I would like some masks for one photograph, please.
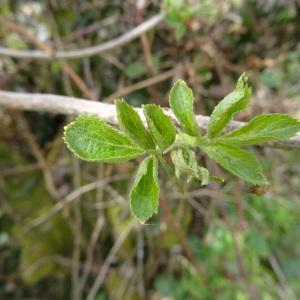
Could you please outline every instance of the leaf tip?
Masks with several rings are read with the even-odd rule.
[[[239,78],[237,82],[237,88],[248,88],[248,81],[249,79],[245,72],[243,72]],[[250,89],[249,92],[251,92],[251,88],[248,89]]]
[[[122,103],[128,104],[123,100],[125,99],[116,98],[118,99],[114,99],[114,103],[116,107],[117,108],[119,107],[117,106],[124,104]]]
[[[179,79],[175,81],[173,85],[173,87],[178,86],[182,86],[187,87],[187,85],[186,81],[183,80],[183,79]]]

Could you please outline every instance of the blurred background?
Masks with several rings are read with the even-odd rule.
[[[79,161],[67,149],[62,140],[63,127],[74,118],[57,114],[11,111],[0,108],[0,299],[56,299],[93,300],[124,299],[269,300],[277,299],[292,300],[300,299],[300,151],[256,147],[252,149],[262,163],[271,185],[266,191],[255,190],[256,194],[249,193],[242,183],[228,174],[200,153],[199,160],[216,174],[227,178],[224,184],[211,184],[204,188],[194,181],[187,186],[188,196],[183,200],[176,186],[165,174],[161,174],[162,197],[170,206],[161,205],[160,213],[143,226],[136,223],[130,213],[127,195],[138,160],[122,164],[98,164]],[[300,0],[200,0],[196,1],[164,0],[90,0],[50,0],[46,1],[0,0],[0,31],[1,47],[23,50],[42,50],[50,54],[55,50],[74,50],[101,44],[125,34],[154,16],[156,23],[138,37],[108,51],[71,59],[38,59],[34,57],[14,57],[0,54],[0,90],[66,95],[107,102],[121,96],[136,107],[149,102],[168,106],[168,90],[177,78],[185,79],[195,92],[197,114],[209,115],[216,104],[231,90],[240,74],[246,72],[253,87],[252,107],[238,115],[239,120],[246,121],[256,114],[282,112],[300,118]]]

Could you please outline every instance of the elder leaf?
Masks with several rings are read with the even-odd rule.
[[[130,201],[130,205],[132,214],[142,223],[149,219],[152,215],[157,213],[158,209],[159,201],[159,194],[160,190],[158,180],[158,162],[155,156],[151,155],[146,158],[140,165],[137,172],[136,176],[129,195]]]
[[[150,134],[143,124],[143,123],[139,115],[133,107],[128,104],[123,100],[117,99],[119,100],[115,100],[118,121],[120,126],[125,133],[136,143],[146,150],[151,150],[155,149],[155,145],[152,138]]]
[[[247,78],[244,73],[238,80],[235,90],[229,94],[222,100],[216,105],[211,115],[208,123],[207,136],[211,138],[219,136],[221,133],[232,119],[235,114],[242,111],[250,104],[251,90],[248,86],[247,82]]]
[[[117,162],[126,161],[135,158],[144,154],[144,151],[139,146],[134,143],[124,134],[97,117],[91,116],[81,116],[67,126],[65,127],[64,136],[64,140],[69,148],[75,155],[84,160],[92,161],[111,162]]]
[[[155,141],[162,150],[164,150],[170,146],[174,142],[176,135],[176,129],[169,117],[164,113],[161,107],[154,104],[143,105],[143,109],[146,119],[150,133]]]
[[[200,136],[200,129],[195,118],[193,106],[194,102],[194,96],[192,91],[183,80],[177,80],[170,92],[169,99],[169,103],[171,108],[173,112],[177,118],[180,124],[187,133],[194,136]]]
[[[267,181],[264,176],[260,164],[254,156],[248,152],[241,149],[235,146],[227,144],[217,143],[211,143],[213,144],[201,145],[201,149],[208,154],[209,157],[214,160],[218,163],[225,169],[231,173],[239,177],[245,181],[251,183],[261,185],[267,184]]]
[[[220,139],[225,142],[230,143],[237,145],[248,145],[255,144],[263,142],[279,140],[285,140],[290,138],[294,136],[300,129],[300,122],[288,115],[280,114],[266,114],[264,115],[260,115],[250,120],[247,124],[240,128],[223,135]]]

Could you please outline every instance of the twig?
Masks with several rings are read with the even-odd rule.
[[[144,238],[143,226],[140,226],[139,231],[138,229],[137,244],[137,255],[136,253],[137,259],[137,274],[138,280],[137,285],[137,289],[142,299],[145,299],[146,294],[145,290],[144,275],[144,259],[145,255],[144,250],[145,245],[143,244],[145,243]]]
[[[224,220],[227,229],[230,233],[232,241],[232,247],[239,273],[239,280],[244,283],[247,292],[249,296],[249,299],[253,300],[257,300],[259,299],[256,285],[252,282],[251,273],[248,271],[246,263],[244,259],[242,251],[241,251],[239,243],[237,239],[236,234],[234,227],[231,223],[229,216],[228,209],[225,202],[223,200],[224,197],[221,192],[219,185],[215,184],[216,191],[220,195],[217,197],[219,204]]]
[[[72,259],[59,255],[50,255],[48,256],[44,256],[35,261],[30,265],[28,266],[24,266],[20,271],[21,274],[28,274],[28,276],[38,269],[43,265],[49,261],[52,261],[60,265],[65,268],[70,269],[72,268]],[[92,266],[92,271],[93,275],[98,274],[96,266]],[[84,269],[84,264],[80,263],[80,269]],[[32,299],[31,297],[30,300],[37,300],[36,298]],[[43,299],[39,299],[41,300],[45,300],[44,297]]]
[[[3,47],[0,47],[0,55],[21,58],[48,59],[58,58],[62,59],[71,58],[79,58],[86,57],[101,53],[120,47],[125,44],[138,37],[145,32],[146,32],[153,28],[162,22],[164,18],[164,13],[159,13],[126,33],[116,38],[102,44],[97,45],[81,49],[65,51],[59,50],[53,50],[50,56],[49,53],[45,51],[35,50],[20,50]]]
[[[147,67],[147,72],[148,76],[153,76],[154,72],[154,67],[152,54],[151,49],[151,44],[148,37],[147,33],[145,33],[140,36],[140,40],[143,50],[144,56],[144,60]],[[147,90],[152,99],[157,99],[160,97],[159,96],[156,90],[153,86],[149,86],[148,85]]]
[[[284,292],[284,297],[281,298],[283,299],[295,299],[297,298],[292,288],[284,274],[278,261],[275,255],[271,254],[268,259],[273,270]]]
[[[48,45],[45,43],[38,40],[35,36],[19,25],[14,23],[7,20],[2,17],[0,17],[0,23],[4,25],[8,31],[9,30],[10,30],[15,32],[23,36],[44,52],[46,52],[49,57],[52,57],[54,52],[53,48]],[[92,100],[96,100],[94,95],[86,85],[84,82],[76,73],[67,63],[63,61],[59,61],[60,64],[63,70],[73,81],[78,87],[85,96]]]
[[[171,226],[182,246],[184,253],[189,261],[194,265],[197,265],[197,262],[189,245],[186,237],[184,232],[177,221],[176,221],[169,204],[167,199],[162,195],[161,194],[160,200],[160,204],[163,211],[165,215],[166,219]]]
[[[244,228],[245,226],[244,213],[243,200],[241,191],[242,189],[242,185],[240,180],[238,179],[236,179],[235,184],[236,185],[235,194],[234,198],[236,207],[237,215],[238,220],[237,221],[238,229],[240,230]]]
[[[104,19],[93,22],[95,23],[90,24],[83,28],[79,28],[79,29],[71,33],[62,39],[64,43],[69,43],[77,40],[83,37],[84,35],[92,33],[98,30],[102,29],[107,26],[114,24],[117,20],[117,15],[112,15]]]
[[[79,287],[80,287],[79,283],[80,275],[80,261],[81,251],[80,251],[82,243],[82,218],[80,204],[80,197],[77,197],[74,203],[74,219],[72,223],[72,227],[74,239],[72,258],[72,299],[76,300],[80,300],[81,296]],[[73,160],[73,184],[76,189],[80,188],[81,174],[80,167],[80,163],[78,159],[74,157]]]
[[[151,86],[168,79],[172,77],[176,74],[176,70],[171,70],[166,72],[165,72],[147,79],[139,82],[130,86],[122,88],[118,90],[107,98],[105,100],[106,102],[110,102],[115,99],[119,98],[140,89]]]
[[[78,87],[81,91],[83,94],[91,100],[96,100],[95,96],[91,90],[89,89],[85,83],[75,72],[67,63],[63,62],[61,62],[62,68],[63,66],[63,71],[69,76]]]
[[[6,169],[0,171],[0,177],[12,177],[21,175],[25,174],[29,172],[33,172],[37,170],[40,170],[40,167],[38,163],[31,163],[33,164],[29,164],[22,166],[14,168],[10,168]]]
[[[104,224],[104,217],[102,216],[98,216],[95,226],[92,233],[91,238],[87,247],[86,254],[86,261],[84,265],[83,272],[78,285],[78,294],[81,295],[84,288],[86,284],[88,279],[88,275],[89,275],[91,271],[94,258],[94,250],[96,246],[97,241],[103,228]]]
[[[37,143],[33,134],[32,133],[26,120],[21,113],[18,112],[16,115],[17,117],[17,121],[21,126],[23,130],[23,135],[34,156],[43,172],[44,179],[45,183],[45,185],[50,195],[57,201],[60,199],[59,195],[54,183],[53,177],[51,173],[51,170],[48,168],[47,163],[43,154],[42,151]]]
[[[144,55],[144,59],[148,70],[148,74],[153,74],[153,59],[151,50],[151,46],[147,33],[143,33],[140,37],[140,41],[142,45]],[[142,17],[141,14],[140,17]]]
[[[251,278],[249,273],[246,267],[238,242],[236,238],[235,234],[232,229],[229,228],[232,239],[232,244],[235,256],[236,262],[239,270],[239,274],[242,281],[243,280],[247,291],[251,300],[257,300],[259,299],[257,289],[255,285],[251,282]],[[225,221],[228,222],[230,221]],[[228,227],[230,226],[229,224]]]
[[[82,115],[86,114],[95,115],[108,122],[114,125],[118,124],[116,116],[115,106],[112,104],[90,101],[71,97],[48,94],[35,94],[0,91],[0,107],[19,110],[27,110],[72,115]],[[261,145],[277,148],[295,148],[300,149],[300,133],[293,138],[285,141],[277,141],[263,144]],[[207,116],[198,115],[197,120],[199,125],[202,129],[206,129],[209,119]],[[228,127],[228,131],[242,127],[245,123],[236,121],[232,121]],[[178,124],[175,117],[168,108],[164,110],[171,118],[175,124]],[[142,117],[143,114],[141,109],[136,109]]]
[[[25,231],[25,232],[32,229],[33,228],[42,224],[45,222],[54,215],[60,211],[68,204],[72,202],[82,195],[94,189],[99,188],[103,188],[105,185],[114,180],[120,180],[124,178],[124,175],[115,175],[110,177],[99,180],[82,186],[69,194],[61,201],[48,210],[46,214],[42,215],[37,218],[33,220],[26,226]]]
[[[126,227],[119,236],[107,257],[104,262],[98,275],[95,280],[94,284],[90,290],[86,299],[89,300],[94,300],[98,291],[100,288],[103,282],[104,281],[110,266],[113,261],[115,256],[122,245],[126,238],[129,234],[136,224],[136,220],[132,220]]]

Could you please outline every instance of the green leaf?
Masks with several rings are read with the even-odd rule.
[[[144,154],[144,151],[130,140],[122,133],[96,117],[92,116],[81,116],[67,126],[65,128],[64,139],[69,149],[77,156],[82,159],[90,161],[117,162],[126,161],[135,158]]]
[[[228,124],[236,113],[242,111],[250,104],[251,90],[248,86],[247,82],[247,78],[244,73],[239,79],[236,86],[236,89],[225,97],[223,100],[218,103],[214,109],[211,115],[208,125],[207,136],[211,138],[218,136]]]
[[[217,143],[207,145],[201,145],[201,149],[207,153],[209,157],[219,163],[223,168],[247,182],[260,185],[263,185],[268,183],[263,174],[260,164],[252,154],[237,147],[232,145]]]
[[[143,105],[143,109],[150,132],[153,138],[162,150],[164,150],[170,146],[174,142],[176,134],[176,129],[169,117],[163,112],[162,108],[153,104]]]
[[[176,132],[175,140],[172,145],[165,149],[163,153],[164,154],[165,154],[175,149],[182,148],[193,148],[198,147],[198,146],[202,141],[207,142],[207,138],[201,137],[197,137],[186,134],[182,132],[178,132],[177,134]]]
[[[130,205],[132,213],[142,224],[153,215],[157,213],[158,209],[159,201],[159,194],[160,190],[158,180],[158,163],[157,158],[151,155],[144,160],[140,165],[130,192]]]
[[[198,125],[195,117],[193,108],[194,98],[192,91],[183,80],[177,80],[170,92],[169,99],[170,106],[176,117],[183,128],[188,134],[195,136],[200,136],[200,129]]]
[[[178,178],[182,175],[187,175],[191,177],[201,181],[201,185],[207,185],[209,182],[209,173],[207,169],[199,166],[197,161],[196,154],[192,150],[180,148],[179,149],[173,150],[171,153],[171,158],[173,163],[175,167],[175,171],[176,175]]]
[[[224,135],[220,137],[224,142],[228,142],[237,145],[249,145],[264,142],[278,140],[283,140],[288,139],[294,136],[300,129],[300,122],[297,120],[287,115],[281,114],[269,114],[267,115],[260,115],[254,118],[244,126],[238,129]]]
[[[200,142],[201,142],[203,138],[201,137],[196,137],[186,134],[182,132],[179,132],[176,137],[176,141],[180,147],[181,144],[184,147],[197,147]]]
[[[147,150],[151,150],[155,149],[155,145],[152,138],[150,134],[143,124],[143,123],[139,115],[133,107],[128,104],[125,101],[117,99],[115,102],[117,113],[117,117],[121,128],[127,133],[130,138],[144,149]]]

